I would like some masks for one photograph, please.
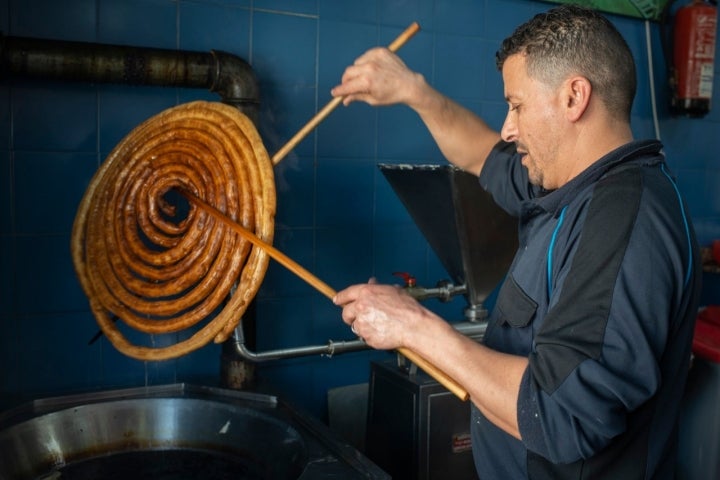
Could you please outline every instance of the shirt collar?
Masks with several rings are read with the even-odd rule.
[[[594,183],[611,170],[619,166],[634,163],[649,165],[658,164],[664,161],[664,157],[660,153],[663,145],[657,140],[636,140],[623,145],[600,158],[585,170],[560,188],[540,194],[533,202],[548,212],[553,212],[554,216],[558,216],[561,210],[575,198],[581,190]]]

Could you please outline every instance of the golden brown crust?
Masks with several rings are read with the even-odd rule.
[[[126,136],[110,154],[93,178],[79,207],[73,228],[71,247],[75,268],[94,315],[103,332],[116,348],[127,355],[142,360],[163,360],[180,356],[202,347],[212,340],[220,342],[228,338],[257,292],[264,277],[269,258],[262,250],[254,247],[204,212],[191,205],[184,221],[172,219],[174,205],[165,198],[174,187],[181,187],[195,194],[247,228],[267,242],[272,243],[276,202],[272,163],[252,122],[235,108],[221,103],[198,101],[171,108],[145,121]],[[114,317],[147,336],[192,330],[189,338],[167,346],[134,345],[123,334]],[[208,320],[211,314],[221,308],[220,312]]]

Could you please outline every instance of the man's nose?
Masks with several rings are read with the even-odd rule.
[[[501,131],[501,137],[504,141],[509,142],[514,142],[517,138],[517,129],[516,124],[512,118],[510,113],[508,113],[503,124]]]

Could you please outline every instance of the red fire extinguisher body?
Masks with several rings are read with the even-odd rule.
[[[674,29],[674,40],[673,61],[675,69],[675,90],[672,101],[672,108],[675,113],[696,117],[703,116],[709,112],[712,94],[715,46],[717,27],[717,7],[700,1],[696,1],[681,8],[676,13]]]

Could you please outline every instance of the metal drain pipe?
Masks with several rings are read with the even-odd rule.
[[[222,102],[235,106],[257,124],[259,106],[259,87],[253,70],[246,61],[232,54],[217,50],[202,52],[43,39],[23,37],[5,36],[0,33],[0,80],[13,78],[108,83],[172,87],[205,88],[220,95]]]

